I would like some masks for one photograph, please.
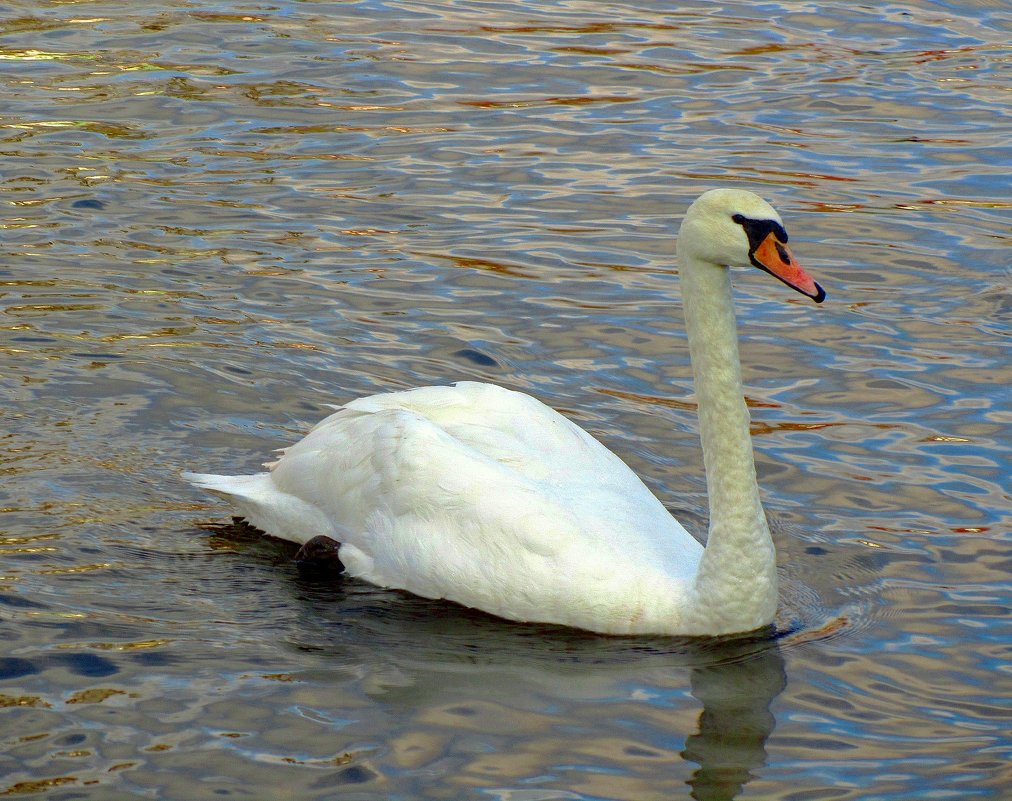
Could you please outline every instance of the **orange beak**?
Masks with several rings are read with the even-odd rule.
[[[750,254],[753,264],[772,275],[797,291],[811,298],[817,303],[821,303],[826,296],[824,291],[799,264],[786,244],[779,241],[774,233],[770,232]]]

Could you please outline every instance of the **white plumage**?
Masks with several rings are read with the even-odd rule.
[[[340,557],[348,573],[381,586],[403,589],[424,597],[448,599],[513,620],[550,622],[607,633],[716,634],[751,630],[771,623],[776,607],[775,557],[758,495],[741,386],[727,266],[754,263],[760,250],[755,227],[780,222],[774,210],[754,194],[733,190],[713,190],[692,205],[683,225],[679,251],[711,506],[710,535],[706,552],[620,459],[575,424],[532,397],[492,385],[469,382],[371,396],[347,403],[269,465],[270,472],[249,476],[183,475],[195,485],[228,497],[246,519],[269,534],[300,543],[322,534],[341,542]],[[783,248],[787,262],[758,265],[819,301],[823,294]],[[726,240],[715,252],[714,236]],[[784,277],[785,265],[800,271]]]

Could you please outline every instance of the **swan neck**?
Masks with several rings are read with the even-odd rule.
[[[742,593],[742,586],[753,586],[757,595],[752,599],[771,620],[776,605],[775,555],[757,485],[750,431],[750,416],[744,398],[732,291],[728,269],[690,256],[681,257],[681,283],[696,396],[709,503],[709,536],[696,581],[697,594],[714,602],[719,594]]]

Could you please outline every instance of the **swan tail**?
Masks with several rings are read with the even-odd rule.
[[[334,526],[316,507],[301,499],[280,490],[273,481],[270,473],[234,476],[184,472],[180,476],[194,486],[225,498],[235,507],[242,517],[252,525],[270,535],[301,544],[320,534],[338,539]]]
[[[194,486],[222,496],[234,501],[239,500],[245,500],[252,501],[263,495],[264,491],[269,491],[270,479],[269,473],[261,473],[252,475],[232,476],[186,472],[182,472],[181,477],[186,481]]]

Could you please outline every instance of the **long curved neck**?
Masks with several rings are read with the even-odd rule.
[[[697,598],[708,607],[720,606],[743,624],[754,614],[757,628],[773,618],[776,604],[776,578],[775,553],[759,495],[749,428],[750,417],[743,395],[733,300],[728,269],[680,253],[681,284],[695,388],[709,502],[709,536],[695,582]],[[737,612],[727,606],[727,598],[733,598]]]

